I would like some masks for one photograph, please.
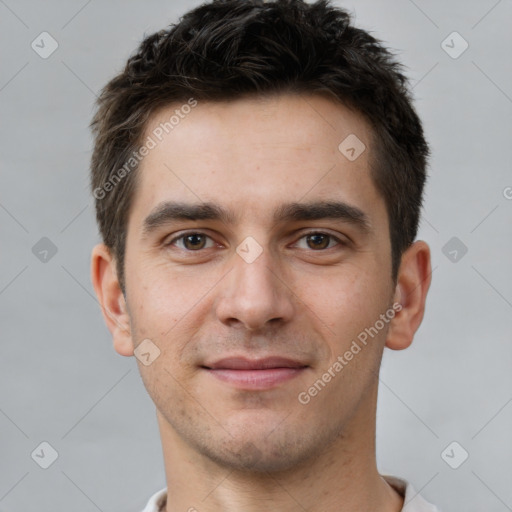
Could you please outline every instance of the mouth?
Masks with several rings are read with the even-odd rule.
[[[270,357],[262,359],[253,360],[241,357],[231,357],[222,359],[206,365],[202,365],[201,368],[217,379],[240,389],[253,390],[262,390],[272,388],[299,375],[306,370],[309,366],[299,361],[280,357]]]

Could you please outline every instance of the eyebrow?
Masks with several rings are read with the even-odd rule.
[[[302,203],[292,202],[280,206],[275,210],[273,218],[275,224],[296,221],[331,219],[341,220],[353,225],[366,234],[371,231],[371,226],[367,215],[359,208],[340,201],[314,201],[316,202]],[[234,224],[237,216],[216,203],[189,203],[165,201],[157,205],[144,220],[142,233],[145,238],[160,227],[176,221],[218,220],[226,224]]]

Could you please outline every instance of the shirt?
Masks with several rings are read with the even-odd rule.
[[[414,489],[410,483],[403,479],[389,475],[381,475],[404,499],[404,505],[401,512],[442,512],[440,509],[424,500]],[[153,494],[142,512],[164,512],[167,499],[167,489],[165,488]]]

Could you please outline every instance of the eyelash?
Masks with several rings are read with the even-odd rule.
[[[324,235],[337,242],[337,245],[342,247],[347,245],[347,243],[335,236],[327,232],[319,231],[312,231],[301,234],[303,235],[297,240],[300,240],[310,235]],[[211,237],[205,233],[200,231],[189,231],[171,239],[170,241],[164,244],[166,248],[167,247],[172,246],[176,241],[181,240],[191,235],[198,235],[205,236],[211,239]],[[200,252],[208,248],[204,248],[196,250],[192,250],[184,248],[178,248],[184,251],[192,253],[195,252]],[[326,247],[328,248],[318,250],[310,249],[310,251],[315,252],[323,252],[333,248],[334,247]]]

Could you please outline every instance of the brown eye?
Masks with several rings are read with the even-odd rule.
[[[300,248],[310,249],[318,251],[329,249],[337,245],[340,246],[344,246],[345,245],[341,240],[334,236],[328,233],[318,232],[310,232],[301,237],[299,241],[306,240],[306,247],[300,247],[300,242],[299,245]]]
[[[330,236],[322,233],[307,235],[308,246],[313,249],[326,249],[329,245]]]
[[[202,249],[206,248],[206,242],[211,238],[203,233],[197,232],[189,232],[174,238],[166,245],[171,246],[176,245],[178,248],[189,251],[198,251]],[[208,246],[211,247],[212,245]]]
[[[202,249],[204,246],[205,242],[205,238],[203,235],[199,234],[191,234],[183,237],[184,243],[185,248],[193,250],[196,249]]]

